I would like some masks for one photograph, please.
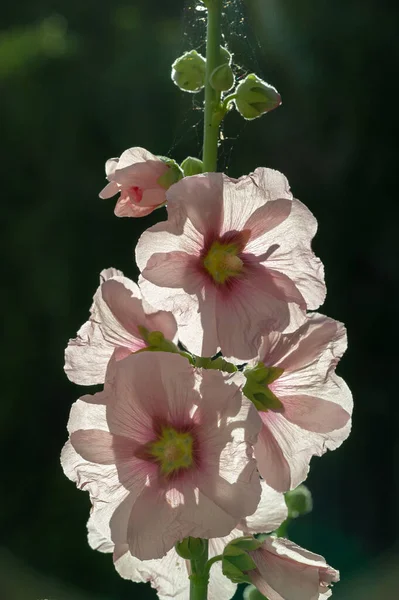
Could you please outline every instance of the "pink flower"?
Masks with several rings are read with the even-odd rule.
[[[141,217],[150,213],[155,209],[166,202],[165,192],[166,188],[158,181],[170,168],[167,164],[143,148],[135,147],[124,151],[120,157],[109,159],[106,163],[106,175],[109,182],[100,193],[100,197],[106,199],[111,197],[120,192],[120,196],[115,207],[115,214],[120,217]]]
[[[257,568],[248,572],[248,576],[257,589],[270,600],[324,600],[331,596],[332,592],[328,587],[339,580],[339,572],[327,565],[323,557],[308,551],[285,539],[271,536],[266,538],[260,548],[249,553]]]
[[[263,401],[271,406],[259,412],[263,425],[255,449],[259,471],[268,484],[281,491],[295,488],[307,477],[311,457],[336,448],[349,436],[353,404],[350,390],[342,379],[335,374],[335,368],[346,347],[346,332],[342,323],[316,313],[309,316],[304,324],[293,334],[272,333],[263,337],[258,359],[267,367],[263,384],[268,395]]]
[[[180,340],[197,355],[212,356],[220,349],[225,356],[247,361],[256,355],[260,340],[260,331],[294,329],[304,320],[304,310],[316,308],[322,303],[325,295],[322,264],[311,251],[310,243],[316,231],[316,220],[305,206],[292,197],[286,178],[277,171],[259,168],[253,174],[234,181],[219,173],[212,173],[185,178],[170,188],[167,194],[169,219],[152,227],[141,236],[136,249],[136,259],[143,278],[141,284],[144,296],[153,306],[172,311],[177,320]]]
[[[77,338],[70,340],[65,352],[65,370],[69,379],[75,383],[82,385],[91,385],[104,382],[106,368],[111,357],[115,352],[115,358],[119,360],[148,346],[147,332],[159,331],[169,340],[174,340],[177,328],[175,320],[172,314],[164,311],[155,312],[150,306],[143,303],[139,287],[131,280],[123,276],[122,272],[111,268],[100,272],[100,285],[95,294],[93,300],[90,319],[79,329]]]
[[[190,563],[179,556],[174,548],[168,551],[164,558],[142,561],[132,556],[127,544],[115,547],[113,543],[94,527],[92,518],[88,521],[89,543],[92,548],[105,552],[113,552],[115,568],[122,577],[137,582],[150,582],[155,589],[160,600],[186,600],[189,596],[189,585]],[[282,494],[277,493],[262,482],[262,493],[259,505],[255,513],[241,522],[229,535],[222,538],[210,538],[209,543],[209,558],[222,554],[224,548],[229,541],[248,532],[267,532],[277,529],[287,516],[287,509]],[[237,586],[222,574],[221,562],[217,562],[211,569],[208,593],[208,600],[230,600],[235,592]]]
[[[259,503],[261,490],[253,449],[261,424],[257,411],[241,392],[244,377],[240,374],[229,376],[218,371],[194,369],[185,358],[177,354],[158,352],[146,352],[131,355],[120,361],[110,360],[103,392],[82,398],[73,405],[69,422],[70,439],[63,450],[62,462],[65,473],[79,488],[89,490],[93,505],[92,516],[94,527],[116,545],[127,544],[132,555],[142,560],[162,557],[180,540],[188,536],[208,538],[228,535],[241,519],[254,513]]]

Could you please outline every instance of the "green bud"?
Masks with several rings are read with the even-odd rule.
[[[247,573],[257,568],[256,565],[252,558],[249,556],[248,552],[258,549],[262,543],[251,536],[245,536],[231,541],[225,548],[223,552],[222,565],[223,574],[235,583],[251,583]]]
[[[169,189],[169,187],[178,181],[183,178],[183,172],[179,165],[177,164],[175,160],[167,157],[162,156],[158,156],[158,158],[168,165],[169,169],[163,174],[158,178],[157,183],[165,189]]]
[[[183,170],[184,176],[190,176],[199,174],[203,173],[203,162],[199,159],[194,157],[188,156],[181,164],[181,169]]]
[[[296,489],[290,491],[285,494],[285,501],[288,508],[288,517],[293,518],[310,513],[312,511],[313,505],[312,496],[310,491],[304,484],[300,484]]]
[[[267,598],[256,589],[257,588],[252,585],[250,585],[245,588],[243,595],[243,599],[246,600],[267,600]]]
[[[177,543],[175,546],[176,551],[178,555],[187,560],[193,560],[200,558],[204,553],[206,546],[206,541],[200,538],[188,537]]]
[[[243,390],[244,395],[252,402],[259,411],[266,412],[267,410],[284,411],[284,406],[278,398],[270,389],[268,385],[280,377],[284,370],[277,367],[267,367],[263,363],[259,363],[255,367],[246,369],[244,373],[247,380]]]
[[[240,82],[235,91],[236,96],[235,101],[236,107],[239,113],[246,119],[253,119],[259,117],[263,114],[272,110],[281,104],[281,97],[275,88],[259,78],[254,74],[249,74],[244,80]]]
[[[230,90],[233,86],[235,81],[233,72],[231,67],[228,63],[224,63],[214,69],[210,76],[210,83],[213,89],[219,92],[226,91]]]
[[[194,50],[185,53],[175,61],[172,66],[172,79],[177,86],[182,90],[187,92],[194,93],[198,92],[205,86],[205,76],[206,62],[205,58],[196,51]]]

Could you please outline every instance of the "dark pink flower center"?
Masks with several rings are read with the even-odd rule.
[[[141,202],[143,195],[143,191],[140,187],[136,186],[132,186],[127,189],[130,198],[133,202],[138,204]]]

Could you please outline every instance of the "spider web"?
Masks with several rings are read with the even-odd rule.
[[[262,74],[257,57],[258,53],[262,54],[260,45],[250,21],[250,13],[246,10],[243,0],[223,0],[222,29],[222,43],[233,55],[233,69],[237,83],[250,72],[255,72],[262,78]],[[203,90],[196,94],[185,94],[189,99],[190,106],[184,113],[174,137],[168,154],[178,151],[180,146],[189,147],[191,155],[200,157],[202,152],[203,124],[203,104],[204,96]],[[183,35],[179,55],[186,51],[194,49],[205,57],[206,21],[206,10],[201,0],[187,0],[181,16]],[[234,134],[229,124],[232,116],[227,114],[220,128],[219,164],[222,171],[228,173],[232,155],[238,145],[238,141],[247,123],[244,119],[234,119]]]

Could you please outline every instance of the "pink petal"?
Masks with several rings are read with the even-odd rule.
[[[282,399],[284,406],[284,417],[290,421],[303,429],[317,433],[326,433],[343,428],[348,422],[351,416],[342,407],[337,404],[315,397],[304,395],[298,395],[294,396],[286,396]]]
[[[120,189],[116,182],[112,181],[106,185],[99,194],[99,198],[106,199],[110,198],[116,194],[120,191]]]
[[[115,568],[122,577],[137,582],[150,582],[151,586],[156,589],[159,600],[188,600],[190,583],[189,579],[190,563],[179,557],[175,550],[171,549],[163,558],[143,561],[131,556],[127,545],[115,547],[114,558]],[[217,563],[211,568],[208,592],[208,600],[230,600],[234,594],[237,586],[227,579],[222,573],[221,564]],[[209,557],[213,557],[223,551],[224,546],[241,532],[222,538],[209,540]]]
[[[262,267],[251,266],[250,272],[232,288],[229,294],[219,294],[217,298],[216,316],[219,344],[224,355],[247,361],[257,355],[262,331],[273,329],[282,330],[292,323],[293,327],[304,315],[300,307],[295,306],[296,301],[302,303],[303,299],[293,284],[288,285],[286,280],[272,274]],[[239,335],[237,329],[239,325]]]
[[[319,314],[315,313],[308,316],[306,322],[288,340],[288,344],[284,352],[282,352],[279,358],[275,351],[273,360],[285,369],[285,371],[297,371],[303,368],[310,366],[317,361],[316,366],[319,371],[323,370],[325,373],[336,365],[339,359],[345,351],[347,346],[346,331],[344,326],[339,322]]]
[[[318,600],[326,589],[326,585],[339,580],[339,573],[327,565],[323,557],[312,553],[296,545],[288,540],[271,536],[265,539],[260,549],[250,553],[257,567],[257,571],[249,571],[249,577],[261,593],[266,594],[269,600]]]
[[[105,167],[106,177],[111,181],[113,178],[114,174],[119,162],[119,158],[111,158],[106,161]]]
[[[241,520],[239,527],[245,534],[262,533],[268,533],[278,529],[282,522],[287,518],[288,514],[287,506],[284,499],[284,495],[276,491],[267,485],[265,481],[261,481],[261,496],[259,504],[255,512],[251,515]]]
[[[254,172],[247,176],[240,178],[240,183],[250,179],[256,187],[260,189],[267,194],[268,198],[272,201],[282,198],[292,199],[293,198],[287,178],[283,174],[276,170],[262,167],[258,167]]]
[[[169,253],[156,253],[152,255],[143,271],[142,276],[153,284],[161,287],[176,288],[183,288],[187,293],[192,294],[197,292],[202,286],[203,278],[198,269],[198,263],[197,259],[184,252],[173,252]]]
[[[166,196],[164,188],[154,188],[150,189],[144,189],[143,194],[140,204],[141,207],[146,207],[146,206],[154,208],[158,207],[166,202]]]
[[[131,355],[117,364],[117,376],[110,383],[114,397],[119,400],[109,405],[107,419],[111,430],[114,434],[130,438],[142,444],[148,443],[154,436],[153,420],[182,424],[190,421],[189,415],[194,405],[198,405],[198,393],[194,389],[194,372],[187,359],[177,354],[158,352],[150,352]]]
[[[262,412],[263,425],[259,436],[258,441],[255,447],[255,455],[257,460],[259,472],[265,480],[267,484],[279,492],[284,492],[292,488],[291,479],[290,466],[284,454],[273,433],[268,426],[268,422]]]
[[[124,151],[118,160],[118,168],[123,169],[129,167],[138,163],[145,163],[149,161],[161,162],[157,157],[147,150],[143,148],[139,147],[134,147]]]
[[[160,253],[160,248],[165,254],[177,251],[181,251],[194,256],[199,256],[202,250],[203,242],[203,237],[193,227],[190,222],[177,223],[173,220],[156,224],[145,231],[140,238],[136,247],[136,262],[141,272],[146,268],[148,262],[155,253]]]
[[[72,433],[70,437],[71,444],[74,448],[85,460],[99,464],[114,464],[118,461],[131,459],[137,449],[137,444],[127,438],[113,435],[106,431],[93,429],[87,430],[81,429]]]
[[[92,385],[104,382],[107,365],[111,357],[114,350],[114,346],[105,340],[99,327],[91,321],[87,321],[79,330],[76,338],[69,341],[68,346],[65,351],[65,371],[69,379],[73,382],[80,385]]]
[[[231,231],[242,231],[247,228],[248,221],[251,226],[255,225],[253,214],[271,200],[286,200],[290,201],[292,199],[285,177],[276,171],[265,169],[269,173],[271,186],[271,189],[262,189],[252,176],[241,177],[237,182],[224,178],[223,194],[224,198],[223,209],[223,223],[221,233],[225,233]],[[280,184],[284,181],[284,185]],[[257,236],[255,233],[255,240]]]
[[[236,522],[235,518],[228,514],[224,509],[194,488],[176,483],[174,488],[169,488],[166,493],[167,501],[165,501],[165,495],[156,489],[146,488],[134,505],[128,527],[128,537],[130,552],[139,559],[161,558],[174,546],[176,542],[189,536],[207,538],[215,536],[220,537],[229,533],[235,526]],[[158,534],[162,530],[162,535]]]
[[[161,600],[187,600],[189,593],[190,580],[189,579],[188,562],[178,556],[175,550],[171,549],[163,558],[143,561],[131,555],[127,546],[116,547],[114,558],[115,567],[118,572],[123,578],[136,582],[150,582],[151,586],[157,591],[157,597]]]
[[[184,222],[187,218],[191,223],[193,228],[204,236],[209,234],[210,230],[219,235],[222,220],[223,210],[223,182],[227,179],[221,173],[207,173],[209,174],[199,175],[184,178],[174,185],[167,191],[168,209],[169,218],[178,222]]]
[[[115,346],[130,348],[132,352],[136,351],[144,347],[145,344],[137,327],[145,324],[146,317],[142,305],[141,295],[138,286],[128,279],[123,277],[114,277],[102,283],[94,298],[93,318],[98,322],[100,326],[105,339]]]
[[[292,203],[290,199],[283,198],[268,203],[261,206],[254,211],[244,225],[243,229],[251,232],[249,242],[251,245],[251,251],[256,255],[265,251],[265,243],[267,246],[267,235],[264,239],[263,236],[283,222],[290,214]],[[258,239],[258,246],[253,242]]]
[[[119,198],[114,210],[115,215],[119,217],[142,217],[147,215],[154,211],[154,206],[143,207],[134,203],[128,195],[124,194]]]

